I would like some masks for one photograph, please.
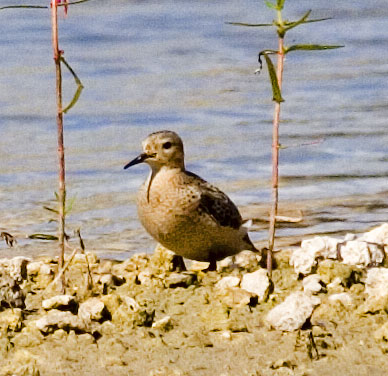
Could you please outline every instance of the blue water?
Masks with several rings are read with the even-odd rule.
[[[227,21],[258,23],[270,22],[275,15],[260,1],[155,1],[94,0],[70,8],[68,17],[60,16],[60,47],[85,86],[79,102],[65,117],[65,134],[68,195],[77,199],[68,220],[69,231],[80,226],[88,247],[99,252],[149,250],[153,243],[140,227],[136,217],[134,194],[148,172],[145,165],[123,172],[122,166],[140,152],[140,142],[150,132],[162,129],[176,130],[185,142],[188,169],[221,186],[239,206],[270,202],[271,124],[273,105],[266,69],[256,76],[257,54],[261,49],[276,48],[276,39],[272,28],[253,29],[227,25]],[[287,55],[284,76],[281,135],[280,173],[282,180],[279,200],[299,201],[357,195],[368,198],[387,190],[388,162],[388,95],[388,38],[386,31],[388,12],[385,0],[366,1],[328,1],[319,5],[306,0],[289,1],[285,10],[286,19],[296,19],[312,7],[312,18],[332,17],[329,21],[301,26],[287,34],[286,44],[313,43],[346,45],[342,49],[313,52],[295,52]],[[57,169],[54,82],[54,66],[52,57],[49,10],[14,10],[0,10],[0,229],[17,234],[21,251],[27,253],[37,244],[22,238],[34,232],[55,231],[55,224],[49,222],[51,215],[42,209],[54,196]],[[357,230],[388,220],[387,211],[362,218],[350,209],[346,220]],[[64,68],[64,97],[66,103],[71,99],[75,86],[72,78]],[[342,230],[344,221],[339,215],[337,222],[321,225],[320,231]],[[279,235],[308,233],[307,229],[281,229]],[[1,0],[1,6],[19,4],[17,0]],[[262,231],[252,236],[261,239],[267,235]],[[44,4],[49,2],[31,0],[30,4]]]

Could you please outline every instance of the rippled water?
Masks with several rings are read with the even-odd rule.
[[[96,0],[71,7],[68,17],[60,21],[60,46],[85,86],[80,100],[65,118],[65,131],[68,195],[77,199],[68,220],[70,229],[81,227],[88,248],[102,253],[151,250],[153,243],[141,228],[136,217],[134,198],[136,190],[148,173],[146,166],[139,166],[128,171],[122,171],[123,165],[140,151],[140,141],[150,132],[162,129],[176,130],[185,141],[188,169],[221,186],[240,207],[260,203],[268,207],[269,199],[271,124],[273,106],[266,70],[255,76],[257,51],[267,48],[277,48],[273,30],[245,28],[227,25],[226,21],[267,22],[274,16],[261,1],[178,1],[165,0],[153,1]],[[388,169],[387,101],[388,41],[386,30],[388,11],[384,0],[366,1],[328,1],[319,5],[306,0],[286,4],[286,18],[295,19],[313,6],[313,18],[332,17],[329,21],[302,26],[287,35],[289,44],[300,43],[344,44],[346,48],[321,52],[298,52],[287,55],[283,95],[286,101],[282,107],[281,144],[287,148],[281,150],[280,171],[282,178],[280,197],[281,202],[297,202],[303,211],[305,200],[318,200],[313,219],[306,217],[305,225],[282,227],[278,232],[281,236],[363,229],[388,219],[386,194]],[[42,209],[54,196],[57,169],[54,83],[49,10],[0,10],[0,228],[19,236],[19,252],[27,253],[44,248],[44,244],[21,239],[27,234],[55,231],[55,224],[49,222],[51,216]],[[70,100],[75,85],[67,72],[64,78],[65,99]],[[263,225],[252,235],[255,240],[265,239],[266,231]],[[349,201],[341,208],[329,200],[339,197]],[[15,5],[17,0],[1,0],[1,5]],[[45,1],[31,0],[30,4],[41,4]],[[2,254],[9,252],[1,242]]]

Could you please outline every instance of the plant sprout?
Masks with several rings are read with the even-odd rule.
[[[281,92],[283,80],[284,59],[286,54],[290,52],[304,50],[326,50],[339,48],[344,46],[336,45],[304,44],[298,44],[287,46],[283,42],[288,31],[300,25],[328,20],[330,18],[309,19],[312,10],[309,10],[299,19],[295,21],[289,21],[283,18],[283,11],[285,0],[277,0],[275,4],[266,0],[267,7],[273,9],[276,13],[276,18],[270,24],[253,24],[238,22],[229,22],[229,24],[247,27],[275,27],[278,38],[278,45],[277,50],[268,49],[260,51],[258,55],[259,69],[255,72],[260,72],[262,68],[262,60],[263,56],[267,66],[272,89],[273,99],[275,103],[273,118],[272,149],[272,202],[270,216],[267,262],[267,270],[270,277],[272,273],[273,255],[277,214],[278,208],[278,189],[279,175],[278,171],[279,159],[279,131],[281,104],[284,100]],[[275,54],[277,55],[277,65],[276,70],[270,56]]]

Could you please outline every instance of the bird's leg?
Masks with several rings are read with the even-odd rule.
[[[176,255],[174,255],[172,259],[173,271],[177,271],[182,272],[187,270],[182,256]]]
[[[264,247],[259,251],[258,251],[261,255],[261,259],[259,263],[259,265],[263,268],[267,268],[267,259],[268,249]],[[277,264],[275,259],[273,256],[272,261],[272,269],[275,269],[277,266]]]
[[[216,259],[212,257],[211,256],[210,261],[208,268],[207,267],[206,271],[215,271],[217,270],[217,266]]]

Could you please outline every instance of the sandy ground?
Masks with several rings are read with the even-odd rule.
[[[48,314],[42,307],[42,300],[56,294],[47,284],[54,277],[50,274],[29,274],[23,284],[26,308],[20,309],[3,308],[0,314],[0,375],[176,375],[331,375],[386,375],[388,368],[388,344],[384,329],[388,319],[385,308],[372,313],[359,313],[365,298],[363,276],[366,271],[340,267],[334,262],[331,274],[318,269],[328,284],[319,295],[322,302],[302,329],[291,332],[283,332],[270,329],[265,319],[269,310],[284,300],[290,292],[302,290],[301,281],[288,264],[289,251],[277,253],[278,266],[273,273],[274,290],[265,302],[251,301],[247,304],[231,297],[229,292],[222,293],[214,286],[222,277],[243,275],[260,267],[251,263],[243,267],[228,267],[215,272],[194,271],[186,282],[174,284],[169,282],[183,273],[172,273],[169,262],[157,257],[142,256],[120,264],[96,259],[91,263],[94,286],[92,290],[86,289],[87,268],[81,261],[74,262],[67,273],[67,293],[74,296],[80,303],[93,296],[104,302],[108,312],[103,318],[82,329],[66,326],[60,329],[54,326],[44,334],[34,326],[34,321]],[[328,301],[328,295],[346,291],[352,298],[351,305]],[[112,281],[102,287],[100,277],[105,274],[114,275]],[[128,298],[133,298],[138,306],[136,310],[128,309]],[[329,282],[338,274],[342,282],[331,288]],[[46,258],[44,263],[55,269],[55,262]]]

